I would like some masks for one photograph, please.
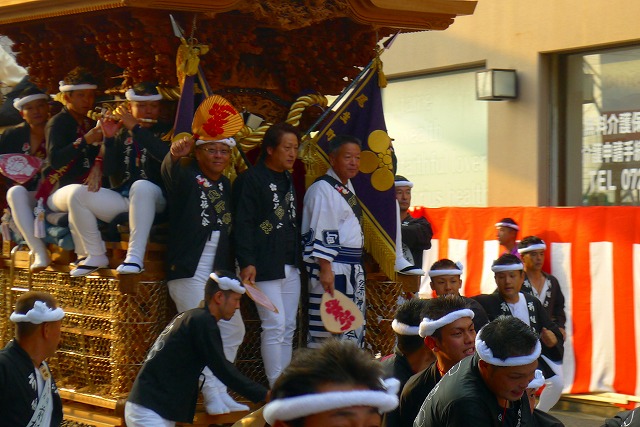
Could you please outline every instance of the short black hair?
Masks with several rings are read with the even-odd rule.
[[[157,83],[151,82],[142,82],[135,84],[132,88],[136,95],[142,96],[149,95],[158,95],[159,93],[157,87]]]
[[[503,360],[512,357],[531,355],[539,339],[538,335],[533,329],[518,318],[511,316],[507,316],[501,315],[483,327],[480,333],[481,338],[491,350],[494,356]]]
[[[443,270],[454,269],[458,269],[458,265],[453,261],[449,259],[445,258],[444,258],[437,261],[431,266],[430,270]]]
[[[426,317],[433,320],[439,319],[452,312],[464,309],[468,309],[469,305],[463,297],[459,295],[444,295],[436,298],[429,299],[422,312],[420,317]],[[441,327],[434,332],[432,336],[438,339],[441,339]]]
[[[518,225],[515,220],[509,217],[505,217],[500,220],[499,223],[504,223],[511,224],[517,227]],[[507,227],[507,228],[511,228],[512,230],[517,231],[515,228],[511,227]]]
[[[342,146],[346,144],[351,143],[355,144],[362,148],[362,142],[357,137],[349,135],[337,135],[329,141],[329,148],[328,153],[329,155],[333,154],[339,150]]]
[[[35,86],[29,86],[20,92],[19,97],[19,98],[23,98],[27,96],[34,95],[40,95],[45,94],[45,93]]]
[[[523,249],[536,244],[543,244],[544,242],[543,240],[536,236],[526,236],[518,243],[518,247],[519,249]]]
[[[97,82],[93,75],[86,69],[82,67],[77,67],[72,70],[64,77],[63,81],[65,85],[73,85],[86,84],[97,85]]]
[[[261,158],[264,159],[267,155],[267,147],[276,148],[280,144],[282,136],[286,134],[291,134],[295,135],[299,143],[301,138],[299,130],[295,127],[290,124],[285,122],[281,122],[273,125],[267,129],[263,138],[261,149]]]
[[[520,264],[521,260],[516,256],[512,254],[508,253],[504,253],[497,259],[493,261],[492,266],[505,265]]]
[[[427,304],[427,300],[417,298],[413,298],[402,304],[398,309],[394,317],[397,321],[410,326],[419,326],[422,319],[422,312]],[[404,335],[396,333],[398,349],[405,355],[409,355],[424,347],[424,339],[418,335]]]
[[[205,305],[208,305],[213,295],[219,291],[222,291],[227,297],[234,291],[228,290],[221,290],[217,282],[210,277],[209,277],[205,285],[205,292],[204,297]],[[225,270],[216,270],[215,272],[218,277],[224,277],[236,280],[241,281],[235,273]]]
[[[274,384],[271,394],[272,400],[317,393],[321,386],[327,384],[343,384],[363,387],[372,390],[383,390],[383,386],[380,380],[383,376],[382,364],[377,361],[368,353],[351,342],[334,339],[328,339],[318,348],[303,348],[296,351],[290,365],[286,367]]]

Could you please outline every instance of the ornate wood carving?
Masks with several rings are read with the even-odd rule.
[[[286,114],[288,107],[300,94],[314,92],[337,95],[373,57],[377,41],[401,28],[444,29],[453,22],[454,12],[469,13],[469,4],[476,2],[445,0],[259,0],[33,0],[23,2],[16,0],[10,5],[0,6],[0,32],[14,40],[19,63],[28,68],[33,81],[52,92],[57,92],[58,81],[77,64],[89,68],[101,81],[101,89],[125,88],[136,82],[147,80],[170,86],[176,86],[175,56],[179,41],[172,33],[168,9],[198,11],[203,13],[173,12],[174,16],[186,30],[187,36],[193,35],[198,42],[209,45],[210,51],[200,58],[206,78],[214,92],[227,93],[249,109],[250,105],[261,110],[257,112],[269,118]],[[270,100],[271,110],[262,102],[255,101],[255,97]]]

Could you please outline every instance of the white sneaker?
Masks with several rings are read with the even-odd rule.
[[[204,400],[204,404],[206,412],[210,415],[226,414],[230,412],[230,410],[222,399],[222,395],[227,393],[221,393],[217,387],[208,386],[210,387],[204,386],[202,389]]]
[[[425,275],[426,273],[420,268],[410,263],[407,259],[403,257],[398,257],[400,258],[396,258],[395,271],[401,274],[408,275]]]
[[[139,274],[143,272],[144,272],[144,267],[137,263],[129,262],[123,262],[123,263],[119,265],[116,269],[117,272],[122,275],[127,274]]]
[[[42,255],[38,253],[33,253],[34,257],[34,261],[29,268],[32,273],[37,273],[47,268],[51,264],[51,260],[47,252]]]
[[[250,408],[246,405],[240,403],[236,401],[226,392],[220,392],[219,396],[227,407],[229,408],[230,412],[249,411]]]

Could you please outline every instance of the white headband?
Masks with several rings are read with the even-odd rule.
[[[430,278],[446,275],[462,275],[463,270],[463,266],[460,262],[456,262],[457,269],[447,269],[429,270],[428,274]]]
[[[518,252],[521,254],[537,250],[545,250],[547,249],[546,245],[543,240],[543,242],[542,243],[534,244],[527,246],[528,247],[518,249]]]
[[[70,84],[65,84],[64,81],[60,81],[59,84],[59,91],[62,92],[68,92],[78,90],[84,90],[97,89],[97,85],[83,83],[85,84],[78,84],[74,85]]]
[[[543,386],[545,383],[545,378],[541,370],[537,369],[536,368],[534,379],[528,384],[527,388],[532,389],[536,389],[536,390]]]
[[[400,335],[411,336],[419,336],[419,326],[412,326],[398,321],[394,319],[391,326],[394,332]]]
[[[461,318],[468,317],[472,319],[474,318],[474,312],[469,309],[461,309],[449,313],[439,319],[433,320],[425,317],[420,324],[419,328],[419,332],[420,336],[424,338],[428,336],[432,336],[435,331],[439,329],[456,321]]]
[[[288,421],[327,411],[354,406],[363,406],[376,407],[380,413],[390,412],[398,406],[399,401],[398,394],[400,383],[396,378],[390,378],[383,381],[386,390],[377,391],[373,390],[364,390],[342,391],[309,394],[273,400],[264,406],[263,415],[266,422],[272,425],[278,420],[283,421]]]
[[[20,111],[21,111],[24,106],[28,103],[37,100],[41,99],[45,99],[48,100],[49,96],[43,93],[38,93],[40,94],[36,94],[28,95],[22,98],[16,98],[14,99],[13,104],[14,108]]]
[[[495,265],[491,267],[491,270],[495,273],[499,272],[514,271],[523,270],[523,267],[524,268],[522,263],[517,263],[517,264]]]
[[[51,322],[61,320],[64,316],[64,311],[59,307],[55,309],[49,308],[45,302],[41,301],[35,301],[33,308],[29,310],[26,314],[21,314],[14,311],[10,316],[10,320],[15,323],[25,322],[35,324],[40,324],[44,322]]]
[[[415,185],[410,181],[406,180],[402,180],[404,181],[394,181],[395,188],[396,187],[400,187],[405,186],[411,188]]]
[[[214,140],[202,140],[200,139],[196,140],[195,145],[198,146],[210,143],[222,143],[232,148],[236,146],[236,143],[235,139],[231,138],[224,138],[226,139]]]
[[[505,222],[499,222],[495,224],[495,226],[496,228],[501,227],[506,227],[511,228],[517,231],[521,230],[520,229],[519,226],[513,223]]]
[[[492,351],[485,342],[481,339],[482,329],[476,336],[475,347],[480,359],[492,365],[505,367],[514,366],[520,366],[527,365],[535,361],[539,358],[541,351],[541,347],[540,340],[537,340],[534,350],[530,355],[511,357],[504,359],[500,359],[494,356]]]
[[[209,277],[216,282],[221,290],[230,290],[239,294],[243,294],[247,291],[241,284],[238,280],[225,277],[221,277],[217,276],[215,272],[211,273]]]
[[[163,99],[162,95],[161,94],[149,95],[137,95],[133,89],[129,89],[125,92],[125,96],[127,100],[132,101],[159,101]]]

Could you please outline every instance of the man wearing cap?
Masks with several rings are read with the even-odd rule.
[[[55,299],[47,293],[30,291],[20,296],[16,302],[16,307],[9,319],[15,323],[15,338],[0,351],[0,418],[4,427],[21,427],[28,426],[41,427],[60,426],[63,417],[61,400],[54,380],[45,359],[54,355],[60,340],[62,319],[65,311],[58,307]]]
[[[303,202],[302,232],[304,248],[303,257],[309,276],[309,328],[308,347],[316,347],[331,334],[324,328],[320,314],[320,306],[323,293],[327,292],[333,295],[334,288],[350,297],[365,316],[365,276],[362,264],[363,234],[361,223],[362,211],[350,179],[356,176],[359,171],[361,144],[358,138],[346,135],[338,135],[329,142],[329,159],[331,166],[326,175],[319,178],[308,189]],[[343,339],[353,340],[359,347],[364,345],[364,326],[342,335]]]
[[[482,304],[488,316],[491,320],[503,315],[517,317],[539,335],[542,346],[542,352],[539,362],[539,368],[550,383],[556,380],[551,378],[556,376],[561,369],[561,364],[564,352],[563,344],[564,340],[559,328],[551,319],[538,299],[529,294],[522,293],[521,290],[524,279],[523,263],[512,254],[503,254],[493,263],[492,268],[497,286],[497,291],[489,295],[479,295],[473,298]],[[559,399],[562,386],[561,380],[556,387],[545,388],[540,399],[545,402],[545,407],[551,408]],[[549,392],[549,398],[543,396]]]
[[[497,232],[497,239],[500,245],[506,248],[506,252],[520,258],[516,238],[517,238],[517,234],[520,229],[517,223],[511,218],[506,217],[497,222],[495,225]]]
[[[231,135],[222,135],[221,139],[211,140],[184,138],[174,141],[162,165],[162,173],[168,196],[170,226],[167,253],[167,283],[170,295],[180,312],[198,307],[202,298],[205,283],[211,272],[218,269],[234,271],[235,267],[230,235],[232,222],[231,189],[230,181],[223,173],[231,158],[231,150],[236,144]],[[209,369],[205,368],[204,374],[207,379],[203,388],[206,409],[211,415],[249,409],[245,406],[235,402],[227,393],[225,385],[213,376]],[[230,319],[223,319],[218,323],[227,359],[233,362],[246,331],[239,309]],[[192,152],[194,157],[188,157]]]
[[[228,386],[254,402],[266,401],[267,389],[245,377],[226,359],[218,325],[219,320],[229,320],[240,307],[240,300],[245,291],[244,287],[233,273],[225,272],[213,272],[207,281],[204,292],[204,307],[191,309],[177,315],[159,336],[151,348],[143,365],[134,383],[125,406],[125,421],[129,427],[174,426],[176,422],[193,423],[199,387],[198,382],[205,365]]]
[[[422,267],[423,251],[427,250],[431,248],[431,240],[433,233],[430,223],[423,217],[415,218],[408,212],[411,205],[411,191],[413,187],[413,183],[403,176],[396,174],[395,181],[395,190],[396,198],[399,206],[402,256],[412,265],[399,269],[399,272],[411,271],[411,266],[422,271],[418,272],[423,275]],[[396,238],[397,244],[400,240]]]
[[[554,276],[542,271],[547,247],[544,241],[535,236],[527,236],[520,241],[518,247],[524,265],[525,279],[521,290],[536,297],[553,322],[557,324],[564,339],[566,339],[565,327],[566,319],[564,307],[564,297],[558,281]],[[555,375],[545,381],[546,386],[540,397],[540,402],[536,408],[546,412],[558,401],[564,386],[562,368],[556,362],[554,368]]]
[[[460,296],[460,291],[462,284],[461,276],[463,272],[463,265],[459,262],[454,263],[452,260],[444,258],[437,261],[432,265],[428,273],[430,280],[430,286],[433,292],[439,297],[447,295],[453,295]],[[474,299],[462,296],[465,302],[474,313],[473,321],[476,331],[479,331],[483,326],[489,322],[486,312],[480,303]],[[427,296],[421,294],[421,298],[427,298]]]
[[[302,349],[297,351],[291,363],[277,380],[271,392],[271,401],[264,407],[263,416],[267,423],[274,427],[285,427],[294,426],[317,427],[360,426],[375,427],[380,426],[382,415],[398,406],[398,381],[392,378],[382,381],[382,366],[367,353],[350,342],[332,340],[328,340],[316,349]]]
[[[519,319],[513,317],[501,316],[485,326],[477,335],[475,343],[476,353],[471,357],[464,358],[447,372],[429,394],[425,400],[414,423],[415,427],[428,427],[463,426],[472,424],[476,427],[493,427],[533,425],[532,415],[525,391],[534,376],[541,347],[537,334]]]
[[[407,301],[398,308],[391,326],[395,334],[397,344],[393,354],[384,357],[381,361],[387,378],[397,378],[400,382],[400,393],[409,378],[428,367],[435,359],[433,353],[430,348],[426,346],[423,340],[419,335],[419,326],[422,319],[421,314],[429,301],[415,298]],[[399,425],[399,407],[383,416],[383,426],[394,427]]]
[[[476,333],[473,322],[474,313],[468,306],[462,297],[454,295],[447,295],[429,300],[421,314],[422,318],[419,328],[419,336],[424,340],[423,345],[432,351],[436,360],[423,370],[410,378],[402,390],[400,402],[398,427],[411,427],[425,399],[441,378],[459,361],[474,354]]]
[[[69,273],[74,277],[87,276],[100,268],[107,267],[109,262],[99,229],[97,219],[109,223],[119,214],[128,212],[130,233],[127,253],[123,263],[115,269],[121,274],[138,274],[144,270],[143,262],[148,238],[155,215],[164,211],[166,203],[160,170],[160,166],[169,149],[169,145],[161,139],[169,129],[169,125],[157,123],[162,98],[154,84],[146,82],[135,85],[125,93],[131,109],[121,105],[117,110],[119,118],[107,117],[100,120],[105,139],[105,149],[102,173],[110,179],[112,189],[104,188],[94,189],[87,186],[78,186],[71,193],[69,204],[69,223],[75,228],[74,241],[81,240],[79,246],[84,247],[88,257]]]

